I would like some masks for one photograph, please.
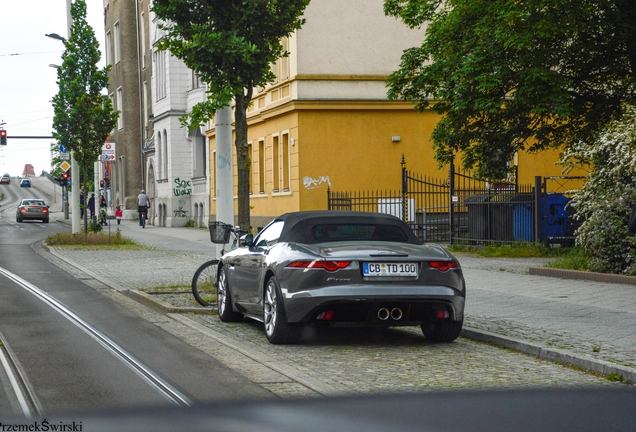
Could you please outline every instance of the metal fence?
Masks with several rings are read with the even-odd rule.
[[[477,180],[468,172],[457,170],[451,165],[448,178],[440,179],[419,175],[408,171],[402,160],[402,184],[400,189],[367,192],[336,192],[328,189],[328,209],[389,213],[404,220],[421,240],[428,242],[476,244],[544,241],[550,243],[566,243],[571,241],[579,224],[574,220],[574,208],[566,206],[570,198],[571,189],[563,190],[566,183],[578,189],[586,177],[535,177],[535,184],[518,185],[516,168],[505,182],[493,183]]]

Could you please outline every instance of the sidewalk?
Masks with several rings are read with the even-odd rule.
[[[556,278],[528,274],[530,268],[543,266],[547,259],[488,259],[461,253],[457,255],[462,266],[467,284],[467,295],[465,329],[461,336],[513,349],[542,358],[576,366],[604,374],[617,374],[632,383],[636,383],[636,286],[632,285]],[[119,226],[111,219],[110,231],[120,229],[123,235],[151,248],[139,251],[102,251],[89,254],[57,248],[53,250],[55,254],[94,276],[111,287],[122,291],[161,286],[189,286],[193,274],[200,264],[215,257],[215,245],[210,243],[208,230],[185,228],[162,228],[151,226],[141,229],[136,221],[124,220]]]

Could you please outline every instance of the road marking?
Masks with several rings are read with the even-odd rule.
[[[188,398],[131,355],[105,335],[92,326],[73,312],[70,308],[40,289],[16,275],[0,267],[0,274],[15,282],[44,302],[82,330],[117,357],[128,366],[150,385],[172,402],[180,406],[192,406],[193,402]]]

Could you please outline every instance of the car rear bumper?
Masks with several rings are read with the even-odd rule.
[[[416,325],[433,319],[434,315],[437,311],[447,311],[450,319],[457,321],[463,320],[465,299],[462,293],[443,286],[414,286],[410,285],[398,286],[355,285],[357,286],[344,286],[326,287],[291,293],[282,288],[287,322],[306,322],[314,320],[321,312],[334,311],[332,322],[377,325]],[[400,315],[400,319],[382,319],[377,315],[383,308],[389,311],[400,310],[394,315]]]

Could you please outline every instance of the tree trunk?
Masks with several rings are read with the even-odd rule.
[[[249,185],[251,162],[248,152],[248,144],[247,140],[248,132],[248,127],[246,113],[251,97],[251,89],[247,95],[239,94],[235,95],[235,129],[236,133],[235,142],[237,157],[238,185],[238,225],[243,229],[251,231],[250,210],[250,194]]]

